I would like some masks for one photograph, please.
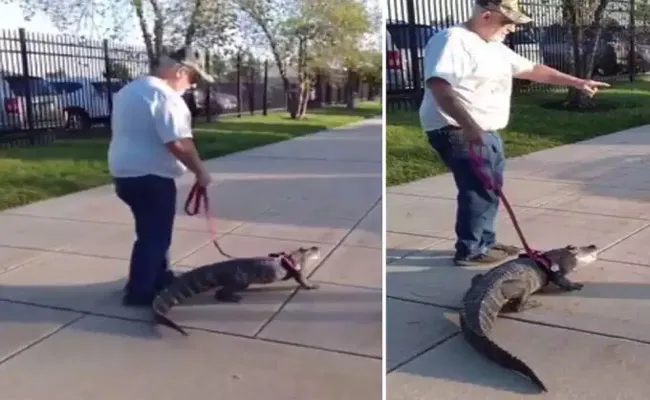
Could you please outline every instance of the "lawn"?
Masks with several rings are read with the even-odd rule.
[[[49,146],[29,148],[0,149],[0,210],[18,206],[105,184],[110,182],[106,159],[108,144],[108,138],[60,140]],[[368,118],[381,115],[381,105],[377,102],[359,102],[356,110],[349,111],[342,107],[331,107],[310,111],[306,119],[298,121],[290,120],[286,113],[270,113],[266,117],[260,116],[227,117],[218,122],[197,124],[195,135],[197,146],[204,159],[213,158],[292,138],[326,129],[342,126]]]
[[[595,99],[597,105],[610,110],[582,113],[544,108],[545,104],[561,101],[566,94],[560,93],[536,94],[521,95],[513,97],[511,119],[508,127],[501,132],[505,144],[507,157],[513,157],[549,148],[571,143],[633,127],[650,123],[650,82],[639,82],[634,84],[624,83],[613,83],[611,87],[600,92]],[[420,126],[417,110],[411,111],[388,110],[387,115],[386,143],[387,185],[392,186],[447,172],[446,168],[431,149]]]

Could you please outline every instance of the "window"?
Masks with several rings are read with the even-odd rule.
[[[533,33],[527,30],[518,30],[512,33],[512,43],[516,45],[521,44],[533,44],[537,43],[537,42]]]
[[[44,79],[36,77],[30,77],[26,78],[21,76],[10,76],[4,78],[8,83],[12,92],[17,96],[22,97],[26,96],[28,88],[31,95],[33,96],[56,95],[57,91],[46,81]]]
[[[58,93],[65,94],[74,92],[81,89],[82,85],[78,83],[74,82],[62,82],[58,81],[56,82],[52,82],[50,83]]]
[[[106,93],[107,82],[92,82],[92,85],[96,91],[102,94]],[[121,89],[124,85],[123,83],[119,82],[111,82],[111,93],[115,93]]]

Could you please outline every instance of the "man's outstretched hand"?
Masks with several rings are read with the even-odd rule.
[[[598,92],[599,88],[604,87],[611,87],[608,83],[598,81],[590,80],[583,80],[576,85],[576,89],[579,89],[590,97],[592,97]]]

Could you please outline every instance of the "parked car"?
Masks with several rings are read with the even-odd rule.
[[[527,27],[525,28],[520,28],[507,37],[505,43],[510,46],[514,51],[523,56],[536,63],[542,63],[543,57],[540,41],[536,36],[536,31]]]
[[[67,129],[84,132],[89,129],[93,124],[102,123],[108,123],[110,116],[108,82],[102,79],[76,78],[54,78],[49,81],[60,97],[63,108],[67,113]],[[113,94],[124,86],[125,82],[112,81],[110,87]]]
[[[32,106],[33,129],[54,129],[64,127],[66,116],[55,90],[46,80],[40,77],[32,76],[17,75],[0,75],[0,101],[3,106],[0,112],[0,131],[16,131],[30,129],[28,120],[27,107],[27,94],[30,94]]]
[[[237,109],[237,97],[227,93],[219,92],[217,87],[210,87],[210,103],[209,110],[212,115],[216,115],[233,112]],[[198,88],[194,90],[198,115],[206,115],[206,89]]]
[[[620,27],[610,27],[602,30],[599,41],[596,48],[596,52],[592,74],[596,76],[612,76],[627,70],[629,51],[629,43],[624,29]],[[555,25],[544,28],[541,42],[544,63],[563,72],[570,72],[573,59],[573,47],[572,38],[567,28]],[[637,69],[647,69],[650,64],[650,55],[643,45],[636,44],[636,61]],[[585,33],[581,49],[590,49],[593,45],[593,37]]]
[[[415,39],[415,46],[417,50],[416,58],[419,65],[419,71],[422,71],[424,49],[429,40],[439,29],[428,25],[412,25],[415,29],[415,34],[411,35],[411,25],[399,21],[394,23],[390,23],[386,25],[387,35],[386,43],[387,61],[387,92],[396,92],[413,89],[414,85],[412,75],[411,40]],[[423,77],[420,75],[421,87],[423,83]]]
[[[402,55],[400,51],[394,47],[391,33],[387,29],[386,34],[386,88],[387,92],[398,91],[404,89],[404,74],[402,60]]]

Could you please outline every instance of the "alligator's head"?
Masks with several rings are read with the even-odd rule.
[[[301,247],[289,252],[273,253],[269,256],[282,256],[288,258],[292,264],[292,266],[296,271],[300,271],[311,268],[320,260],[321,256],[320,248],[316,246],[306,247]]]
[[[578,247],[573,245],[569,245],[565,247],[551,250],[544,253],[553,263],[552,268],[557,267],[562,275],[566,275],[578,268],[596,261],[598,257],[599,249],[594,245],[590,245]]]

